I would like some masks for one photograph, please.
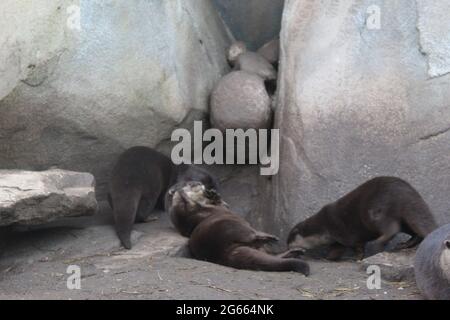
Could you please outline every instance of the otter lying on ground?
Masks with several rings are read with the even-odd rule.
[[[438,227],[429,208],[418,192],[408,183],[398,178],[388,177],[378,177],[367,182],[337,201],[326,206],[313,216],[300,223],[293,228],[288,237],[288,244],[290,248],[312,249],[322,245],[332,245],[327,259],[334,260],[340,259],[347,247],[363,253],[365,244],[370,242],[370,246],[376,253],[382,251],[387,243],[399,232],[404,232],[411,235],[410,239],[396,248],[399,249],[412,247],[418,244],[424,237]]]
[[[108,196],[109,203],[113,209],[113,213],[115,221],[116,232],[123,246],[127,249],[131,249],[132,246],[130,238],[132,229],[134,222],[145,222],[149,215],[156,208],[163,209],[164,196],[166,192],[171,186],[180,181],[200,181],[209,188],[213,188],[217,189],[217,184],[214,178],[207,172],[199,168],[192,165],[174,165],[170,158],[148,147],[132,147],[124,152],[119,158],[113,170],[110,182],[110,192]]]
[[[262,246],[274,241],[278,241],[277,237],[253,229],[248,222],[228,209],[227,205],[223,202],[218,194],[213,191],[207,191],[203,184],[196,182],[179,183],[170,189],[166,197],[166,202],[171,219],[182,235],[190,236],[188,244],[190,251],[194,258],[240,269],[268,271],[294,271],[309,275],[309,264],[295,257],[301,252],[294,250],[277,255],[273,255],[263,251]]]

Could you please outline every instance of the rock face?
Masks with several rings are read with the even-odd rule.
[[[11,170],[0,170],[0,226],[5,226],[14,224],[25,225],[34,225],[52,221],[56,218],[86,216],[95,214],[97,210],[97,203],[95,197],[95,181],[93,175],[86,173],[81,173],[59,170],[53,170],[38,172]]]
[[[237,40],[243,41],[249,45],[249,49],[256,50],[265,43],[278,35],[280,31],[281,19],[283,10],[284,0],[213,0],[221,15],[227,24]]]
[[[226,51],[230,44],[229,35],[210,0],[138,1],[81,1],[78,8],[77,1],[61,0],[51,2],[40,0],[29,2],[6,0],[0,3],[0,109],[0,168],[9,169],[45,170],[53,166],[65,169],[94,173],[102,197],[112,163],[124,149],[136,145],[156,146],[169,138],[175,126],[190,128],[194,120],[203,118],[208,109],[208,97],[216,81],[229,70],[226,58]]]
[[[225,132],[225,129],[266,129],[270,126],[271,114],[270,103],[271,101],[265,88],[263,79],[259,76],[242,71],[233,71],[221,79],[211,95],[211,123],[213,127]]]
[[[450,204],[447,197],[450,192],[450,161],[448,149],[450,142],[450,74],[446,73],[449,67],[448,41],[438,36],[445,30],[450,30],[450,10],[431,10],[424,0],[412,3],[406,0],[384,2],[380,1],[329,1],[287,0],[285,7],[281,37],[281,60],[280,64],[278,102],[275,118],[275,126],[280,129],[280,172],[273,180],[272,207],[266,205],[266,229],[285,235],[293,224],[313,214],[326,204],[336,200],[362,183],[376,176],[393,175],[407,180],[422,194],[441,224],[450,221]],[[376,29],[376,19],[372,16],[374,3],[380,5],[381,29]],[[448,5],[446,1],[435,1],[443,9]],[[437,67],[436,56],[441,57]]]
[[[276,80],[277,74],[274,68],[264,57],[257,53],[253,52],[246,52],[242,54],[237,58],[235,69],[239,70],[246,71],[246,72],[258,75],[264,80]]]

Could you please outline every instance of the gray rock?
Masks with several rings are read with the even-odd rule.
[[[81,1],[80,13],[81,17],[80,30],[73,26],[75,12],[72,1],[62,0],[50,5],[45,1],[32,2],[0,1],[1,42],[0,63],[0,168],[9,169],[45,170],[53,166],[70,170],[91,172],[96,176],[99,197],[103,199],[110,169],[118,154],[127,148],[135,145],[156,146],[169,139],[175,127],[191,128],[194,120],[206,118],[210,93],[218,79],[229,70],[225,53],[230,44],[230,39],[222,21],[209,0],[146,1]]]
[[[277,77],[277,73],[273,66],[262,56],[260,54],[253,52],[245,52],[237,57],[235,68],[235,70],[239,70],[258,75],[265,80],[275,80]]]
[[[271,206],[264,202],[261,207],[265,212],[267,230],[285,235],[295,223],[313,214],[326,204],[336,200],[362,183],[376,176],[397,176],[410,182],[422,195],[441,224],[450,221],[450,165],[448,149],[450,138],[450,75],[430,78],[428,57],[421,53],[418,40],[422,35],[416,24],[421,21],[422,26],[437,22],[429,17],[422,21],[423,12],[409,1],[366,1],[314,2],[303,0],[288,0],[285,8],[281,38],[281,55],[275,127],[280,129],[280,172],[273,178],[272,191],[266,198],[272,198]],[[378,4],[382,9],[381,30],[366,27],[368,6]],[[450,20],[450,11],[446,11],[446,23]],[[440,35],[430,31],[429,37]],[[436,4],[443,5],[445,1],[437,1]]]
[[[235,38],[249,44],[250,50],[255,50],[265,43],[278,35],[280,31],[284,0],[213,0],[214,5],[215,4],[224,20],[228,25]]]
[[[279,38],[277,38],[270,41],[264,45],[260,48],[259,48],[257,52],[272,64],[278,64],[279,60],[280,50],[280,42]]]
[[[94,190],[95,184],[94,177],[88,173],[79,173],[54,169],[42,172],[37,172],[13,170],[0,170],[0,226],[15,225],[33,225],[46,223],[54,220],[57,218],[86,216],[95,214],[98,208]]]
[[[421,51],[428,57],[428,73],[430,77],[438,77],[450,73],[450,46],[448,45],[450,42],[450,24],[449,20],[450,2],[446,1],[435,1],[432,6],[427,0],[417,0],[417,9],[419,14],[418,19],[417,26],[420,33],[420,40]]]
[[[233,71],[221,79],[212,93],[211,98],[211,112],[210,119],[213,127],[223,131],[226,129],[261,129],[268,128],[270,124],[271,114],[270,103],[271,101],[266,91],[263,79],[259,76],[242,71]]]
[[[382,252],[373,256],[366,258],[361,262],[364,270],[367,270],[368,267],[374,265],[380,267],[381,274],[381,278],[387,281],[397,282],[406,281],[414,281],[414,263],[415,249],[409,249],[396,252]]]

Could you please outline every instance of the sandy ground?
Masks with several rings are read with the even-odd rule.
[[[413,279],[394,282],[382,280],[381,289],[369,290],[366,285],[367,277],[365,265],[359,262],[331,262],[308,259],[311,267],[311,275],[307,277],[297,273],[284,273],[243,271],[182,257],[180,251],[188,240],[175,233],[166,214],[162,212],[156,213],[157,220],[136,226],[134,237],[135,245],[131,251],[121,249],[112,227],[111,213],[106,203],[101,203],[101,213],[94,217],[61,220],[40,228],[10,228],[1,230],[0,263],[0,299],[297,299],[421,299]],[[252,209],[251,200],[258,196],[255,186],[255,169],[239,168],[231,171],[217,171],[223,185],[223,196],[233,207],[237,207],[245,217]],[[72,265],[79,266],[81,271],[81,289],[71,290],[67,288],[67,268]],[[253,196],[244,197],[245,193]]]

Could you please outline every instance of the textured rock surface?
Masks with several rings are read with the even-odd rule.
[[[14,224],[25,225],[31,225],[49,222],[57,218],[70,217],[86,216],[95,214],[97,210],[97,202],[95,198],[95,182],[94,177],[90,174],[73,172],[56,169],[42,172],[38,172],[11,170],[0,170],[0,226],[5,226]]]
[[[259,76],[242,71],[233,71],[221,79],[212,93],[211,98],[211,123],[213,127],[223,131],[226,129],[242,129],[246,130],[251,128],[258,129],[268,128],[271,118],[270,99],[265,88],[263,79]]]
[[[65,169],[93,172],[102,195],[111,164],[120,152],[133,145],[155,146],[169,138],[174,128],[178,126],[190,128],[193,119],[203,118],[208,108],[208,97],[215,83],[228,69],[226,51],[230,44],[228,35],[220,18],[209,0],[144,1],[84,1],[80,2],[81,31],[73,27],[73,11],[68,11],[69,5],[78,2],[61,0],[49,5],[48,1],[19,2],[7,0],[0,3],[1,50],[0,55],[0,100],[0,133],[0,168],[42,170],[55,166]]]
[[[279,60],[280,48],[280,42],[278,38],[277,38],[270,41],[265,44],[260,48],[259,48],[257,52],[272,64],[278,64]]]
[[[367,267],[374,265],[381,267],[380,268],[382,280],[397,282],[408,280],[409,281],[414,281],[414,258],[416,250],[414,249],[409,249],[396,252],[382,252],[376,255],[367,258],[362,261],[363,270],[367,270]]]
[[[237,40],[241,40],[248,44],[251,50],[256,50],[265,43],[275,37],[279,34],[282,14],[283,10],[284,0],[213,0],[221,15],[227,24]]]
[[[394,175],[409,181],[423,196],[441,224],[450,221],[450,204],[447,197],[450,192],[450,159],[448,149],[450,142],[450,75],[431,78],[429,72],[429,56],[423,56],[417,38],[422,37],[439,39],[439,33],[432,32],[426,35],[421,32],[438,23],[444,11],[434,17],[431,11],[406,0],[388,1],[369,1],[313,2],[305,0],[291,0],[286,2],[281,37],[281,69],[279,75],[278,105],[275,117],[276,127],[281,128],[280,172],[273,180],[273,205],[266,214],[268,226],[283,234],[296,222],[313,214],[326,204],[337,199],[367,180],[379,175]],[[367,8],[375,3],[381,7],[381,30],[366,28]],[[446,10],[444,21],[450,21],[450,11]],[[436,1],[443,6],[445,1]]]
[[[432,4],[426,0],[417,0],[417,8],[419,16],[417,25],[420,32],[420,39],[421,51],[427,56],[429,68],[428,73],[430,77],[435,77],[444,75],[450,73],[450,18],[449,20],[450,5],[450,1],[436,1]]]
[[[253,52],[245,52],[238,57],[236,63],[236,70],[241,70],[250,73],[255,74],[259,76],[265,80],[273,80],[277,78],[277,74],[274,68],[264,57],[257,53]]]

